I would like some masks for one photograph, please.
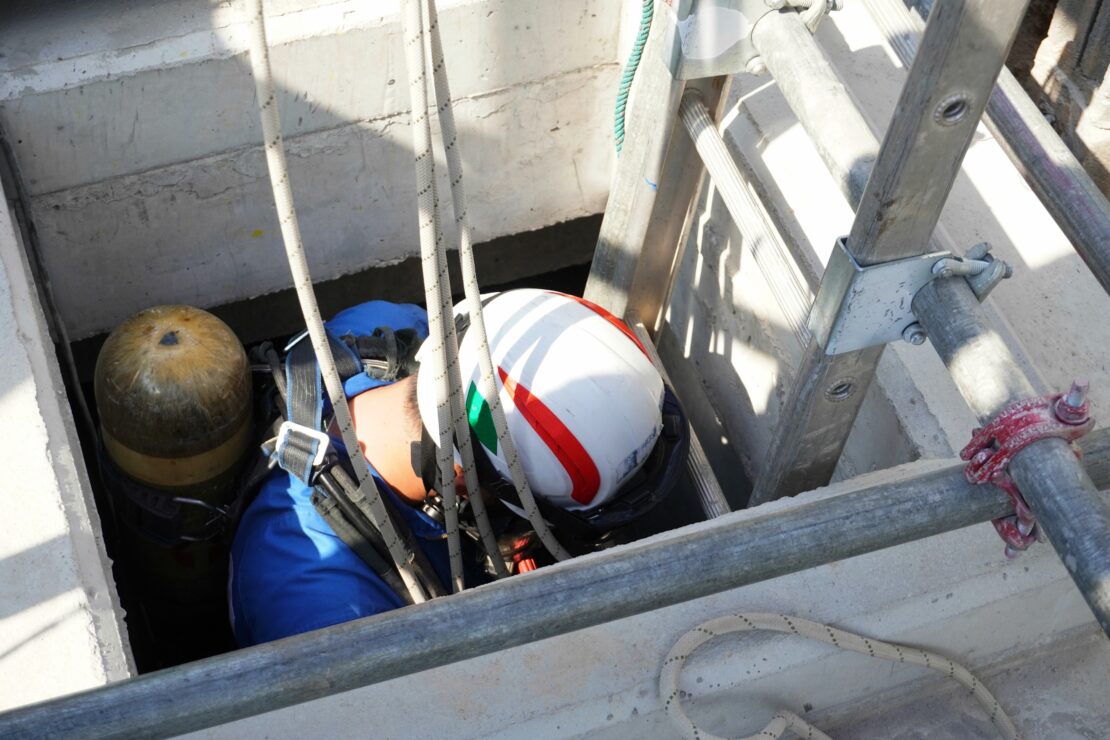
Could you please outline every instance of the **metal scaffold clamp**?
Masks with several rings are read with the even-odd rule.
[[[752,41],[752,31],[761,18],[771,13],[796,11],[811,34],[829,13],[843,8],[843,0],[689,0],[689,4],[673,3],[676,13],[671,14],[675,38],[669,46],[675,49],[669,66],[675,79],[694,79],[735,74],[745,72],[755,75],[765,74],[766,67]]]
[[[932,272],[935,277],[944,278],[963,275],[977,298],[981,303],[1001,281],[1013,276],[1013,267],[990,254],[991,246],[988,242],[980,242],[969,249],[963,258],[949,257],[939,260],[933,265]]]
[[[928,336],[912,311],[913,298],[922,287],[936,279],[963,276],[981,303],[999,283],[1013,274],[1012,266],[990,254],[990,245],[985,242],[974,245],[962,259],[946,250],[865,265],[858,262],[847,244],[847,237],[840,237],[831,256],[811,313],[809,329],[812,335],[823,338],[826,354],[833,355],[852,352],[901,339],[913,345],[923,344]]]
[[[969,461],[963,473],[970,483],[996,485],[1007,493],[1014,507],[1014,514],[992,520],[995,529],[1006,544],[1005,555],[1011,559],[1043,537],[1034,514],[1008,473],[1008,467],[1015,454],[1033,442],[1054,437],[1073,442],[1094,428],[1094,420],[1090,417],[1087,396],[1088,384],[1087,380],[1076,380],[1069,391],[1016,402],[1002,411],[988,424],[974,431],[971,440],[960,453],[961,459]],[[1081,457],[1081,451],[1073,445],[1076,456]]]

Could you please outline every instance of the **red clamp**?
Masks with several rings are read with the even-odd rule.
[[[1015,513],[992,521],[998,533],[1006,543],[1005,556],[1012,558],[1038,540],[1043,539],[1033,513],[1008,473],[1008,465],[1016,453],[1033,442],[1054,436],[1072,442],[1091,430],[1095,424],[1089,415],[1089,404],[1086,398],[1088,383],[1084,380],[1076,380],[1069,392],[1016,402],[1002,411],[985,427],[974,430],[971,440],[960,454],[961,459],[969,461],[964,471],[967,481],[976,484],[991,483],[1004,490],[1012,501]],[[1073,447],[1077,456],[1081,456],[1080,450]]]

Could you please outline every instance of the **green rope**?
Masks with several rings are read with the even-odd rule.
[[[629,92],[649,34],[654,10],[654,0],[643,0],[641,21],[638,34],[628,61],[623,72],[616,101],[614,127],[616,151],[620,153],[622,149],[625,133],[625,113]]]

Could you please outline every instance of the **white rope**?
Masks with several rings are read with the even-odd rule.
[[[460,365],[457,361],[448,363],[450,374],[452,426],[462,462],[465,484],[481,540],[495,570],[496,577],[501,578],[509,575],[503,558],[500,553],[480,490],[466,407],[466,390],[462,385]],[[421,1],[425,50],[431,58],[434,82],[434,97],[438,104],[438,113],[456,214],[456,223],[459,223],[459,192],[462,177],[451,101],[434,0]],[[448,274],[441,221],[436,219],[439,268],[441,276]],[[457,359],[458,338],[454,331],[453,312],[445,318],[451,335],[446,345],[455,349],[454,355]],[[469,248],[469,226],[465,223],[467,246]],[[467,274],[464,260],[463,274],[465,282]],[[437,191],[436,204],[438,209],[439,203]],[[465,219],[465,205],[462,214]]]
[[[701,645],[719,636],[731,633],[763,630],[795,635],[827,643],[842,649],[895,662],[916,664],[940,672],[969,689],[970,693],[986,711],[999,733],[1008,740],[1020,737],[1013,722],[1006,714],[997,700],[968,670],[947,657],[917,648],[866,638],[806,619],[770,613],[740,613],[707,621],[680,637],[666,657],[660,674],[659,689],[665,712],[685,739],[720,740],[718,736],[706,732],[691,721],[682,707],[678,679],[687,658]],[[788,728],[803,737],[823,738],[829,740],[827,736],[794,714],[785,711],[779,713],[763,731],[746,739],[777,738]]]
[[[265,145],[265,150],[275,203],[287,256],[299,302],[339,428],[362,493],[368,502],[377,527],[381,532],[387,548],[413,601],[419,604],[427,599],[411,568],[413,555],[407,549],[388,515],[357,440],[342,384],[336,368],[316,301],[293,202],[288,170],[286,162],[268,51],[262,0],[247,0],[247,7],[252,16],[250,40],[250,58]]]
[[[443,500],[452,585],[456,593],[464,588],[452,441],[451,394],[451,364],[457,374],[457,347],[452,348],[453,326],[450,284],[438,221],[438,208],[428,104],[427,80],[421,0],[405,0],[402,17],[407,70],[409,75],[422,267],[429,324],[429,362],[422,367],[421,372],[433,371],[438,423],[437,458],[439,477],[439,492]]]
[[[477,278],[458,141],[435,4],[435,0],[423,0],[425,7],[425,30],[430,39],[435,94],[447,163],[456,223],[459,235],[460,262],[471,324],[468,330],[476,339],[481,376],[478,388],[480,394],[489,404],[499,444],[509,467],[513,483],[519,493],[524,511],[544,547],[558,560],[568,559],[570,555],[560,544],[542,517],[509,432],[495,377],[483,315],[480,287]],[[504,567],[493,540],[492,531],[487,532],[489,525],[480,496],[474,496],[477,483],[463,398],[465,392],[458,377],[455,363],[456,375],[452,379],[458,401],[455,426],[469,491],[482,537],[495,564]]]

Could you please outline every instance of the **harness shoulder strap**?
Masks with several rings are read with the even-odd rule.
[[[339,538],[346,544],[401,597],[411,603],[409,593],[392,563],[382,535],[375,525],[368,501],[334,454],[326,458],[320,454],[329,442],[322,429],[324,398],[319,367],[312,345],[301,338],[291,343],[282,368],[276,362],[276,351],[266,358],[274,370],[275,382],[284,397],[285,422],[272,451],[274,460],[286,471],[313,487],[312,504]],[[393,380],[410,372],[412,359],[419,341],[413,330],[393,331],[387,328],[377,328],[369,338],[346,335],[341,339],[327,334],[340,378],[344,382],[364,372],[375,378]],[[387,512],[413,557],[416,573],[432,596],[444,595],[445,591],[407,524],[386,501]]]
[[[393,568],[367,538],[360,534],[343,514],[337,500],[323,493],[322,489],[318,488],[313,491],[311,500],[315,509],[328,524],[336,535],[349,547],[380,577],[403,598],[407,592]]]
[[[277,465],[306,483],[311,481],[314,468],[319,465],[321,446],[326,440],[321,431],[324,398],[321,374],[312,345],[302,338],[294,343],[286,356],[284,374],[286,403],[285,418],[288,423],[279,437],[275,452]],[[345,381],[362,371],[361,365],[351,348],[328,333],[328,338],[341,380]]]
[[[357,523],[356,531],[374,543],[379,550],[384,551],[384,542],[379,531],[373,524],[368,502],[345,470],[339,466],[334,466],[328,473],[337,485],[334,495],[338,502],[348,504],[343,509],[343,513],[349,521]],[[407,550],[413,554],[416,570],[429,593],[434,597],[448,594],[435,573],[423,550],[418,545],[410,527],[402,519],[392,506],[387,505],[387,513],[405,542]]]

